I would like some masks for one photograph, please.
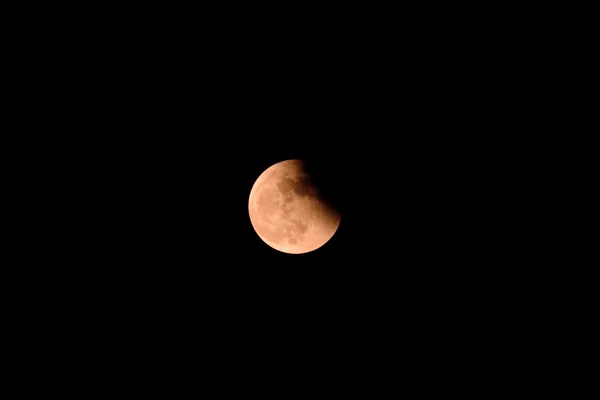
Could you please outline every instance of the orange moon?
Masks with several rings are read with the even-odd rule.
[[[304,168],[304,163],[300,160],[287,160],[275,164],[264,171],[258,178],[251,189],[248,206],[251,223],[258,236],[269,246],[279,251],[290,254],[300,254],[313,251],[321,247],[331,239],[339,227],[341,217],[337,211],[323,200]]]

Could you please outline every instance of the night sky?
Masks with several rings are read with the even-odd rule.
[[[326,35],[307,29],[280,36],[280,30],[234,30],[194,23],[171,22],[165,30],[148,20],[151,29],[85,40],[77,53],[78,67],[65,72],[75,82],[68,94],[68,128],[78,133],[71,138],[54,139],[68,156],[53,156],[63,172],[40,171],[54,182],[43,198],[60,199],[61,213],[51,208],[61,232],[48,233],[61,242],[48,251],[65,266],[45,272],[80,294],[69,298],[93,324],[101,313],[108,322],[103,327],[128,332],[130,343],[157,342],[143,333],[152,332],[180,351],[199,355],[197,346],[222,348],[222,361],[243,353],[248,369],[266,348],[276,357],[328,357],[337,361],[360,357],[390,351],[393,342],[402,344],[412,352],[457,351],[456,341],[470,341],[475,328],[485,331],[494,322],[487,318],[506,299],[498,294],[504,282],[515,276],[517,265],[506,249],[518,244],[510,224],[510,206],[520,200],[504,192],[501,175],[511,167],[502,150],[509,138],[501,95],[487,96],[507,84],[486,68],[481,43],[449,39],[445,32],[405,27],[395,36],[385,32],[396,25],[377,24],[370,37],[361,31],[326,30]],[[248,198],[254,181],[269,166],[288,159],[306,159],[321,190],[343,215],[334,238],[317,250],[300,256],[281,253],[267,246],[254,232],[248,214]],[[60,114],[51,112],[46,123],[51,124]]]
[[[310,38],[315,47],[300,45],[310,40],[294,37],[285,42],[274,36],[271,43],[243,37],[223,35],[217,43],[209,41],[195,52],[189,52],[190,40],[147,47],[120,45],[119,68],[113,62],[96,66],[100,80],[92,82],[96,107],[83,107],[78,116],[90,128],[88,152],[78,156],[93,165],[91,175],[100,183],[93,189],[99,240],[91,244],[97,256],[129,280],[148,279],[155,285],[192,286],[215,279],[211,287],[227,286],[231,277],[241,277],[244,292],[259,287],[299,287],[321,283],[330,288],[386,293],[367,285],[404,285],[414,277],[412,288],[434,284],[447,291],[442,282],[461,279],[449,265],[466,265],[475,261],[486,239],[477,233],[491,213],[483,208],[491,194],[480,188],[494,172],[480,166],[495,155],[490,139],[499,129],[494,123],[485,138],[478,134],[487,112],[478,99],[475,86],[467,86],[459,70],[436,72],[440,59],[403,46],[399,58],[392,59],[384,41],[372,46],[360,41],[329,51],[331,43]],[[292,158],[309,160],[322,189],[342,212],[342,223],[331,241],[316,251],[302,255],[285,255],[266,246],[252,230],[247,209],[248,198],[253,182],[269,165]]]

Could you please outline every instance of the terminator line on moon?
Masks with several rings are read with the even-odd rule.
[[[304,164],[301,160],[286,160],[273,165],[264,171],[255,182],[251,190],[249,198],[249,214],[252,225],[257,234],[267,245],[281,252],[292,254],[300,254],[313,251],[321,247],[330,240],[338,229],[341,219],[339,213],[329,205],[320,197],[317,188],[310,182],[310,177],[303,168]]]

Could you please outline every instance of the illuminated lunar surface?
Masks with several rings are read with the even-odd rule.
[[[320,197],[317,189],[311,183],[309,175],[303,169],[303,162],[299,160],[286,160],[278,163],[270,167],[261,174],[252,187],[249,199],[249,213],[252,226],[260,238],[271,247],[284,253],[295,254],[306,253],[318,249],[330,240],[338,229],[341,219],[340,215]]]

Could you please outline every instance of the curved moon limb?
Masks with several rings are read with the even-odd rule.
[[[258,178],[251,189],[248,206],[251,223],[258,236],[271,247],[282,252],[292,254],[300,254],[313,251],[321,247],[330,240],[338,229],[341,219],[339,213],[325,201],[321,198],[317,189],[311,182],[310,176],[304,171],[304,163],[300,160],[286,160],[273,165],[263,172]]]

